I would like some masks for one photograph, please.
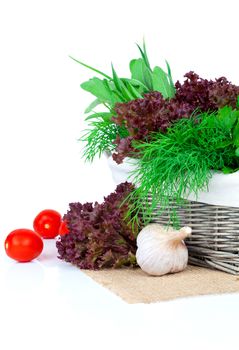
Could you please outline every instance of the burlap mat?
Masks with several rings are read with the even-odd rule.
[[[146,274],[139,268],[133,269],[104,270],[96,271],[83,270],[83,271],[95,281],[113,292],[124,300],[129,303],[150,303],[174,299],[183,297],[203,295],[239,292],[239,277],[214,270],[192,266],[188,266],[187,269],[182,272],[158,277],[153,277]]]

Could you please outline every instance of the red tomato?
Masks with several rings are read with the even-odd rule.
[[[44,238],[48,239],[51,238],[55,238],[58,234],[60,225],[62,220],[61,215],[61,214],[54,210],[48,209],[41,211],[35,218],[33,224],[34,230]]]
[[[16,229],[9,234],[6,239],[4,244],[7,255],[11,258],[17,261],[22,262],[28,262],[34,259],[40,255],[43,249],[43,240],[38,234],[31,230],[27,229]]]
[[[69,233],[69,230],[65,221],[62,221],[60,225],[59,231],[59,235],[65,235]]]

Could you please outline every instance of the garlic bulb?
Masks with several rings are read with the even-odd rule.
[[[187,266],[188,258],[188,251],[186,246],[182,240],[191,235],[191,227],[184,227],[179,230],[172,229],[172,227],[168,228],[155,223],[154,224],[150,224],[141,230],[137,238],[137,244],[138,248],[136,254],[137,263],[143,271],[151,275],[160,276],[168,273],[172,273],[182,271]]]

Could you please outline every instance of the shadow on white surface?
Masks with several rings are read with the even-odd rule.
[[[28,263],[23,263],[13,262],[5,269],[3,290],[7,294],[27,295],[29,294],[38,293],[43,284],[45,272],[44,271],[44,267],[37,261],[33,261]]]

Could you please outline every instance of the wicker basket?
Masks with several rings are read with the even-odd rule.
[[[181,226],[190,226],[192,229],[192,236],[185,241],[189,251],[189,263],[200,266],[214,268],[233,274],[239,274],[239,208],[211,205],[203,203],[186,200],[182,208],[172,203],[171,203],[169,208],[176,208]],[[164,225],[168,225],[169,219],[169,213],[165,211],[164,213],[159,216],[157,208],[154,212],[152,221]]]
[[[193,230],[192,235],[186,242],[189,252],[189,262],[192,264],[211,268],[215,268],[233,274],[239,274],[239,179],[239,172],[228,175],[216,175],[220,178],[217,182],[221,186],[211,186],[211,190],[207,193],[200,194],[199,201],[194,201],[194,197],[184,201],[184,205],[180,207],[171,202],[169,208],[176,207],[181,226],[190,226]],[[113,178],[116,184],[128,180],[130,172],[134,169],[134,165],[137,161],[131,159],[129,164],[126,160],[123,164],[118,165],[108,156],[107,161],[112,173]],[[168,225],[169,221],[169,213],[166,212],[159,216],[158,211],[159,207],[154,210],[152,222]],[[206,204],[211,202],[211,193],[216,189],[217,195],[217,204],[224,204],[222,205]],[[233,208],[231,203],[236,204]],[[228,189],[229,183],[231,187]],[[236,202],[234,194],[236,194]],[[234,197],[234,201],[230,200]]]

